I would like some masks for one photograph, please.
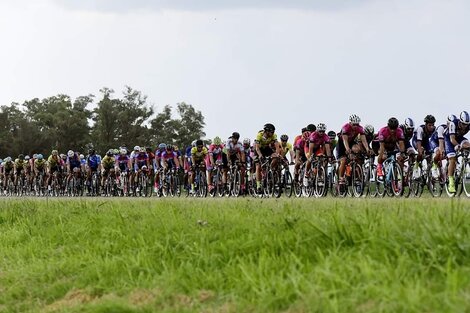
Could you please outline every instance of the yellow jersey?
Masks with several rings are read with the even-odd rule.
[[[259,131],[257,135],[255,141],[255,143],[258,143],[260,147],[261,148],[265,148],[270,146],[274,144],[277,140],[277,135],[275,134],[266,138],[265,136],[264,138],[264,133],[263,131]]]
[[[205,147],[203,147],[201,151],[198,151],[197,147],[193,147],[191,150],[191,155],[196,161],[200,161],[205,158],[205,157],[208,153],[208,149]]]

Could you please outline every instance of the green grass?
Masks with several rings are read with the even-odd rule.
[[[0,312],[470,312],[470,200],[454,199],[318,199],[267,200],[251,199],[176,199],[130,200],[126,199],[40,200],[4,200],[0,201]]]

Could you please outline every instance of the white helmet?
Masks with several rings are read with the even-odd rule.
[[[74,156],[74,152],[71,150],[70,149],[67,153],[68,157],[72,158]]]
[[[192,147],[196,147],[196,140],[193,140],[191,144]]]
[[[126,155],[127,153],[127,149],[125,148],[121,148],[119,151],[120,154],[122,155]]]
[[[468,112],[466,111],[462,111],[460,115],[460,122],[464,124],[470,124],[470,116]]]
[[[326,131],[326,125],[323,123],[318,123],[317,126],[316,130],[319,131]]]
[[[349,116],[349,122],[355,124],[359,124],[361,121],[360,117],[355,114],[353,114]]]
[[[80,154],[80,159],[84,159],[86,157],[82,154]]]
[[[12,158],[8,156],[7,159],[6,157],[4,161],[7,162],[11,162],[12,160]]]
[[[144,147],[140,147],[139,152],[146,152],[146,149]]]
[[[245,138],[243,141],[243,144],[246,145],[250,145],[251,144],[251,140],[249,138]]]
[[[134,151],[140,151],[140,146],[135,146],[134,149]]]
[[[414,121],[410,118],[406,118],[404,124],[405,128],[408,129],[414,129],[415,125]]]
[[[448,115],[447,120],[447,122],[452,122],[456,119],[458,118],[453,114],[449,114],[451,115]]]

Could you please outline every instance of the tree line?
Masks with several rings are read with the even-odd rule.
[[[147,97],[137,90],[126,85],[121,97],[116,97],[114,90],[105,87],[100,90],[99,101],[95,103],[95,96],[91,94],[73,99],[67,95],[61,94],[43,99],[34,98],[23,103],[13,103],[0,107],[0,157],[15,156],[21,153],[26,154],[41,153],[48,156],[53,148],[64,154],[69,149],[84,152],[91,147],[104,154],[108,149],[123,146],[131,148],[135,145],[156,147],[161,142],[174,144],[181,148],[189,144],[194,140],[204,137],[204,116],[191,105],[183,102],[176,104],[175,111],[171,105],[164,106],[162,112],[155,112],[154,107],[148,104]]]

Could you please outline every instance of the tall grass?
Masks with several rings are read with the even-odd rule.
[[[0,312],[361,312],[470,312],[470,202],[456,199],[379,199],[375,200],[321,199],[268,200],[250,199],[226,199],[106,200],[22,200],[0,200]]]

